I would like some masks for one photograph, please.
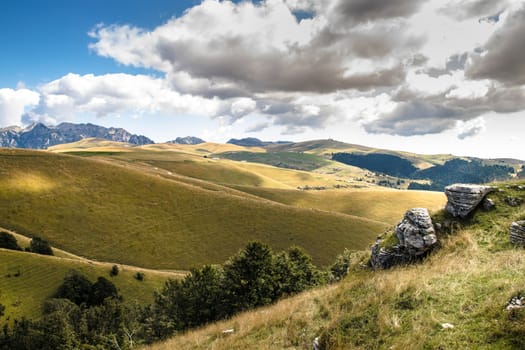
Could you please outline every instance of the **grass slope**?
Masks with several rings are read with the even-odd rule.
[[[356,253],[350,275],[341,283],[312,291],[280,302],[273,306],[256,310],[176,337],[166,342],[143,348],[148,350],[181,349],[310,349],[314,337],[320,336],[323,349],[521,349],[525,347],[525,309],[510,311],[504,309],[510,298],[525,291],[525,250],[513,247],[509,244],[509,226],[512,221],[525,219],[525,206],[511,207],[505,204],[505,197],[510,196],[525,199],[525,192],[499,184],[500,191],[489,195],[496,203],[496,209],[489,212],[477,211],[473,218],[458,222],[459,227],[453,234],[441,236],[442,248],[421,264],[374,272],[360,266],[369,256],[368,252]],[[446,217],[442,212],[433,216],[440,221]],[[234,328],[234,334],[222,334],[223,330]],[[454,328],[443,328],[444,323],[451,323]]]
[[[242,152],[228,152],[217,154],[218,157],[239,161],[243,161],[255,163],[260,163],[270,165],[277,167],[290,169],[310,171],[320,168],[327,165],[328,161],[319,156],[311,154],[294,152],[279,152],[261,153],[244,151]]]
[[[108,276],[113,264],[68,258],[50,256],[0,249],[0,303],[6,306],[5,315],[0,318],[0,324],[24,317],[31,318],[38,318],[41,314],[41,307],[44,301],[54,294],[69,270],[74,269],[81,272],[94,282],[99,275],[111,280],[116,286],[126,302],[137,302],[144,304],[153,302],[153,293],[155,289],[161,289],[165,281],[169,278],[176,278],[178,274],[157,271],[140,269],[128,266],[119,265],[120,273],[114,277]],[[145,274],[145,279],[141,281],[135,280],[134,275],[139,271]]]
[[[432,211],[442,208],[446,202],[446,198],[443,193],[426,191],[402,191],[378,188],[363,190],[335,190],[313,191],[304,191],[273,189],[241,187],[235,187],[241,190],[274,201],[303,208],[314,208],[372,219],[392,225],[397,223],[407,209],[417,207],[425,207]]]
[[[87,257],[145,267],[168,269],[183,269],[206,263],[219,263],[235,253],[250,240],[259,240],[267,243],[279,251],[295,244],[303,246],[319,265],[329,264],[343,248],[358,249],[366,248],[377,234],[386,228],[383,223],[351,216],[314,210],[297,208],[220,190],[220,187],[208,189],[127,167],[119,166],[96,160],[34,151],[12,150],[0,150],[0,225],[29,236],[38,235],[50,241],[52,245]]]

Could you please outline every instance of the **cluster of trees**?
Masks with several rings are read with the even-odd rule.
[[[328,270],[320,270],[312,262],[310,257],[299,248],[294,247],[285,252],[274,253],[268,246],[258,242],[252,242],[222,265],[208,265],[192,270],[184,279],[167,281],[163,289],[155,294],[154,302],[144,307],[124,303],[112,282],[100,276],[94,284],[76,271],[68,274],[52,299],[48,300],[44,306],[44,316],[38,321],[21,320],[15,322],[12,328],[5,326],[0,336],[0,349],[58,349],[65,350],[82,348],[87,349],[128,349],[139,343],[149,343],[167,338],[177,332],[229,317],[236,313],[272,303],[281,297],[295,294],[317,285],[339,280],[347,274],[350,264],[350,252],[346,250]]]
[[[482,161],[474,159],[470,160],[465,160],[457,158],[447,161],[442,165],[436,165],[429,168],[420,170],[413,166],[411,162],[401,157],[387,154],[366,154],[336,153],[332,155],[332,159],[336,161],[392,176],[405,178],[431,180],[431,184],[422,184],[414,182],[410,183],[408,189],[430,190],[442,191],[445,186],[455,183],[471,183],[480,184],[498,180],[505,180],[509,178],[509,174],[515,174],[514,168],[508,166],[498,165],[486,165]],[[381,182],[380,185],[386,185]]]
[[[50,245],[47,241],[35,236],[30,240],[30,246],[25,249],[26,251],[39,254],[48,255],[53,255],[52,249]],[[11,234],[4,231],[0,231],[0,248],[22,251],[23,249],[19,246],[17,241],[15,237]]]
[[[452,159],[441,165],[437,165],[427,169],[421,170],[414,174],[414,178],[432,180],[431,184],[425,185],[414,183],[409,184],[409,189],[417,189],[443,191],[445,186],[455,183],[471,183],[480,184],[500,180],[504,180],[509,178],[509,174],[515,173],[514,168],[508,166],[498,165],[486,165],[478,160],[473,160],[469,161],[461,159]]]
[[[367,154],[339,153],[335,153],[331,156],[333,160],[346,164],[355,166],[372,171],[386,174],[391,176],[407,178],[411,177],[418,169],[413,166],[411,162],[401,157],[388,154],[381,154],[377,153]]]

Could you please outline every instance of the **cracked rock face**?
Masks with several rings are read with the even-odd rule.
[[[495,187],[469,184],[456,184],[445,187],[445,191],[448,201],[445,209],[454,217],[458,217],[465,218],[480,204],[488,193],[495,191]]]
[[[431,247],[437,243],[437,240],[431,218],[426,208],[414,208],[407,211],[402,221],[397,225],[395,233],[400,242],[399,245],[409,251],[411,255],[419,255],[424,253]]]
[[[414,208],[407,211],[402,221],[396,227],[395,234],[400,243],[392,247],[380,248],[379,241],[372,248],[372,255],[370,261],[371,265],[376,269],[385,269],[397,265],[411,262],[423,256],[429,252],[435,247],[437,240],[434,229],[433,224],[427,209],[421,208]]]
[[[510,242],[513,244],[518,245],[525,246],[525,220],[521,221],[513,222],[510,227]]]

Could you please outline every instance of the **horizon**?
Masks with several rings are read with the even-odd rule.
[[[8,34],[0,54],[0,129],[11,125],[26,126],[34,122],[56,125],[62,122],[85,123],[122,128],[161,143],[184,135],[198,137],[211,142],[225,143],[228,139],[252,137],[264,140],[284,140],[296,142],[318,139],[334,139],[342,142],[422,154],[450,154],[483,158],[506,158],[525,159],[524,117],[525,99],[525,5],[517,0],[482,1],[395,0],[390,2],[355,0],[166,1],[117,0],[108,4],[100,0],[76,4],[63,0],[46,3],[30,0],[0,4],[0,28]]]
[[[342,143],[351,144],[337,139],[329,138],[307,139],[296,141],[281,139],[261,139],[257,137],[249,136],[250,137],[231,138],[225,141],[221,142],[210,141],[203,139],[204,143],[209,143],[226,144],[233,140],[240,141],[240,140],[253,139],[263,142],[276,143],[290,143],[290,144],[306,142],[333,141]],[[356,144],[354,142],[353,145],[371,148],[375,148],[379,150],[399,152],[406,152],[418,155],[447,155],[457,157],[480,158],[470,155],[466,154],[444,153],[436,153],[414,152],[401,149],[395,149],[379,148],[372,145],[362,144]],[[170,139],[165,141],[157,142],[152,139],[147,135],[141,134],[136,134],[134,135],[146,137],[155,142],[153,144],[162,144],[169,143],[180,137],[180,138],[197,137],[193,135],[175,135]],[[22,128],[24,129],[29,129],[37,124],[41,124],[49,128],[53,128],[65,123],[70,123],[72,122],[64,122],[54,125],[47,125],[41,122],[35,122]],[[511,157],[490,157],[488,158],[481,158],[486,160],[503,159],[510,159],[525,162],[525,160],[523,159]],[[20,128],[22,127],[14,125],[4,128],[0,128],[0,132],[3,129],[16,128]],[[87,122],[89,123],[72,123],[78,125],[83,124],[98,126],[99,125]],[[121,127],[112,126],[106,128],[113,128],[117,129]],[[98,139],[95,137],[87,137],[86,139]],[[122,127],[125,131],[129,131]]]

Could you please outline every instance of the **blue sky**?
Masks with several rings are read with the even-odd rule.
[[[0,55],[0,81],[3,87],[15,88],[18,82],[23,81],[27,86],[35,87],[39,84],[48,82],[72,72],[83,74],[91,73],[100,74],[111,72],[126,72],[131,74],[145,71],[123,66],[110,59],[100,57],[89,50],[87,45],[94,40],[87,35],[97,24],[125,24],[130,23],[145,28],[153,28],[163,23],[173,16],[179,16],[185,9],[199,1],[141,0],[91,0],[87,1],[77,0],[54,0],[48,1],[34,0],[0,1],[0,30],[3,34]]]
[[[522,0],[287,0],[237,1],[209,0],[27,1],[0,2],[0,29],[3,34],[0,46],[0,127],[43,122],[51,125],[65,121],[93,123],[124,128],[162,142],[179,136],[194,135],[210,141],[225,142],[230,138],[253,137],[269,140],[299,140],[327,138],[379,147],[426,153],[449,153],[487,157],[512,157],[525,159],[524,119],[525,95],[525,7]]]

